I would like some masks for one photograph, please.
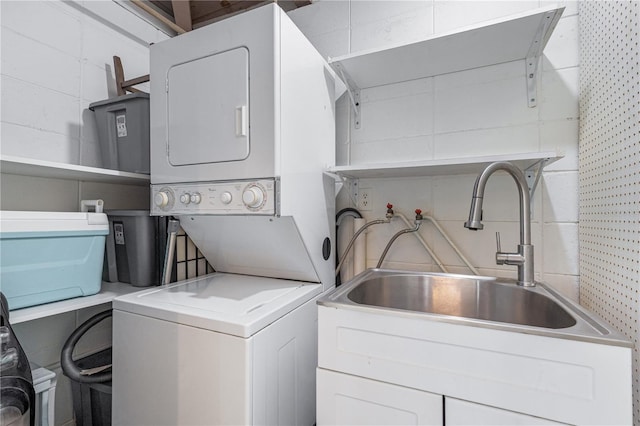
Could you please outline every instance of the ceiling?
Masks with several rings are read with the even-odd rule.
[[[187,0],[131,0],[134,4],[168,25],[177,33],[183,33],[248,9],[275,2],[286,11],[311,4],[311,0]]]

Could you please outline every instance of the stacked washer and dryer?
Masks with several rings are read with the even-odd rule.
[[[151,289],[118,298],[113,302],[113,425],[179,425],[256,424],[307,425],[315,424],[315,369],[317,362],[317,297],[334,287],[334,180],[323,173],[335,160],[335,73],[278,5],[269,4],[151,46],[151,202],[153,215],[174,216],[216,270],[214,274]]]

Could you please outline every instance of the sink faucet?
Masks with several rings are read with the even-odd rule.
[[[517,253],[509,253],[501,252],[499,235],[497,232],[497,241],[496,264],[516,265],[518,269],[518,285],[525,286],[535,286],[534,277],[534,252],[531,240],[530,195],[525,177],[522,171],[509,162],[495,162],[486,167],[476,179],[468,221],[463,225],[467,228],[473,230],[483,230],[482,217],[482,209],[485,186],[490,176],[498,170],[507,171],[515,180],[519,191],[520,207],[520,242]]]

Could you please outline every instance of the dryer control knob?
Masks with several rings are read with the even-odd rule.
[[[199,204],[201,201],[201,194],[197,192],[196,192],[192,194],[191,193],[190,199],[191,203],[195,204]]]
[[[263,204],[265,196],[263,190],[257,186],[250,186],[244,190],[242,197],[244,203],[247,207],[252,208],[258,208]]]
[[[220,195],[220,199],[223,204],[230,204],[233,198],[232,194],[228,191],[225,191]]]
[[[154,202],[157,207],[163,208],[167,206],[169,204],[170,200],[170,196],[168,192],[164,191],[160,191],[154,195]]]
[[[191,195],[188,193],[184,193],[180,195],[180,202],[186,205],[190,203],[191,201]]]

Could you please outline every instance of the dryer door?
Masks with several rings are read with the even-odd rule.
[[[241,47],[173,66],[169,70],[167,78],[167,144],[169,162],[174,166],[180,166],[245,160],[248,156],[250,149],[249,126],[249,52],[247,48]]]

